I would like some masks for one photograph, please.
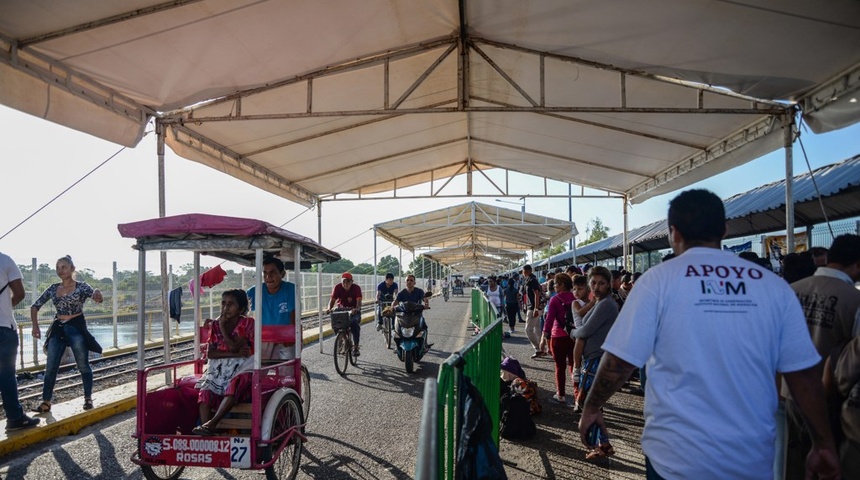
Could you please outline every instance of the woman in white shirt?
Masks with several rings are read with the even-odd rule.
[[[491,304],[495,307],[497,316],[501,315],[502,309],[502,301],[503,297],[501,288],[496,282],[496,278],[492,276],[488,278],[488,285],[486,294],[488,299]]]

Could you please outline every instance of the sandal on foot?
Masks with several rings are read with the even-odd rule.
[[[601,445],[594,448],[585,455],[586,460],[591,460],[599,458],[602,458],[614,455],[615,453],[614,449],[611,444],[604,444],[606,445]]]
[[[85,399],[83,407],[84,410],[89,410],[93,408],[94,407],[92,399]]]
[[[36,407],[32,409],[33,412],[41,414],[42,413],[47,413],[51,411],[51,404],[48,403],[43,401],[41,404]]]
[[[192,434],[202,436],[214,436],[215,434],[210,428],[204,425],[199,425],[192,430]]]

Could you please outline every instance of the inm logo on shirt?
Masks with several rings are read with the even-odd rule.
[[[746,287],[743,281],[734,284],[728,281],[708,280],[701,280],[701,285],[702,293],[705,294],[728,295],[746,295]]]

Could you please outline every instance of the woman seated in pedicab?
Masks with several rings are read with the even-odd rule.
[[[251,395],[253,360],[254,319],[246,316],[249,306],[249,301],[245,292],[240,289],[226,290],[222,295],[221,314],[217,320],[212,321],[207,350],[208,361],[206,370],[195,386],[199,391],[198,398],[199,415],[201,424],[192,430],[193,434],[207,436],[215,435],[218,422],[232,409],[236,403],[249,400]]]

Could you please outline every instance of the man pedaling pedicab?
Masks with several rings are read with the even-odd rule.
[[[429,296],[425,296],[425,292],[421,289],[415,286],[415,276],[410,274],[406,278],[406,287],[398,293],[394,303],[396,311],[402,311],[405,303],[410,302],[423,305],[423,309],[429,309]],[[425,343],[427,351],[433,345],[427,340],[428,334],[428,328],[425,320],[422,314],[421,321],[421,328],[424,332]]]

